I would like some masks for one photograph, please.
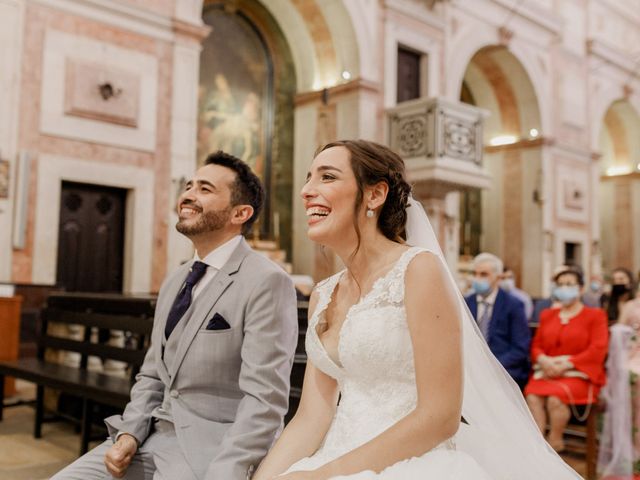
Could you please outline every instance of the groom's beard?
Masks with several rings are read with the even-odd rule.
[[[183,235],[188,236],[198,235],[222,229],[229,222],[232,207],[230,206],[221,210],[202,212],[199,213],[199,217],[194,223],[189,223],[189,219],[180,219],[176,224],[176,230]]]

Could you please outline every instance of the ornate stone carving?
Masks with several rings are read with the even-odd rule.
[[[481,159],[476,156],[475,147],[476,149],[476,125],[471,122],[467,122],[450,116],[444,115],[444,139],[445,155],[479,164]]]
[[[488,188],[490,177],[482,168],[482,110],[472,106],[439,98],[421,98],[402,103],[388,110],[388,135],[390,146],[402,156],[406,163],[410,179],[414,182],[416,191],[429,191],[428,196],[444,196],[447,192],[464,188]]]
[[[425,155],[427,152],[427,117],[425,113],[424,115],[414,115],[399,119],[398,121],[396,142],[400,155],[414,157],[412,156]]]

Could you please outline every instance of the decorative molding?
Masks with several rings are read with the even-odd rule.
[[[425,188],[429,191],[428,196],[433,196],[438,190],[441,197],[450,191],[468,187],[485,188],[489,187],[490,176],[481,168],[482,152],[482,122],[485,112],[481,109],[457,102],[451,102],[438,97],[417,99],[405,102],[387,110],[387,142],[406,162],[410,180],[423,183],[419,189]]]
[[[517,17],[527,20],[537,26],[542,28],[555,35],[562,35],[563,22],[560,16],[548,10],[535,6],[535,2],[519,2],[519,6],[517,12]],[[470,2],[467,0],[452,0],[451,4],[457,8],[464,11],[473,16],[477,17],[482,8],[479,1]],[[486,3],[491,3],[504,9],[505,13],[510,12],[514,6],[514,0],[485,0]],[[499,26],[495,18],[494,21],[489,23]],[[500,17],[499,20],[503,21],[504,17]]]
[[[513,143],[502,145],[488,145],[484,146],[484,153],[492,153],[508,151],[536,148],[547,146],[555,145],[555,138],[541,136],[533,139],[522,139]]]
[[[338,97],[356,92],[364,91],[375,94],[379,94],[380,88],[378,83],[358,78],[345,83],[321,90],[301,93],[295,96],[295,103],[296,107],[316,102],[326,103]]]
[[[153,249],[154,199],[154,175],[152,171],[135,167],[110,164],[100,164],[93,161],[49,155],[41,155],[38,160],[35,215],[32,282],[51,285],[55,283],[56,276],[61,188],[62,181],[70,181],[124,188],[129,190],[127,197],[125,223],[124,282],[123,287],[124,293],[146,293],[150,291]]]
[[[136,7],[126,3],[109,0],[28,0],[28,2],[41,5],[66,12],[137,33],[161,40],[173,41],[173,26],[170,19],[142,8]]]
[[[19,137],[20,115],[20,103],[22,83],[23,42],[25,41],[24,35],[25,7],[24,0],[0,0],[0,73],[0,139],[0,154],[2,158],[8,160],[8,175],[10,182],[8,186],[8,198],[0,199],[0,281],[11,282],[12,278],[12,231],[14,219],[15,199],[15,180],[17,173],[17,153]]]
[[[635,172],[631,172],[623,175],[601,175],[599,180],[608,182],[615,181],[625,181],[640,180],[640,171]]]
[[[417,20],[427,25],[443,32],[446,30],[446,21],[438,16],[434,15],[433,11],[426,5],[421,5],[415,2],[409,2],[405,0],[384,0],[384,4],[387,9],[394,11],[398,13]]]
[[[640,23],[640,15],[637,9],[630,8],[627,6],[628,2],[617,0],[600,0],[605,6],[613,11],[620,16],[635,23]]]
[[[128,71],[100,64],[67,58],[65,62],[66,80],[64,99],[64,114],[116,124],[134,128],[138,126],[140,77]]]
[[[588,189],[589,187],[589,172],[588,168],[580,169],[564,164],[558,164],[555,169],[555,211],[558,219],[573,222],[588,223],[590,210]]]
[[[178,36],[189,38],[199,44],[211,33],[212,29],[210,26],[204,24],[200,25],[195,25],[192,23],[182,20],[174,18],[172,21],[173,32]]]
[[[627,73],[631,73],[635,71],[637,67],[637,60],[634,61],[633,57],[622,51],[598,39],[589,39],[587,42],[587,52],[593,56],[598,58],[621,69]]]
[[[556,139],[548,144],[552,148],[553,152],[561,154],[575,160],[582,161],[580,162],[596,161],[601,158],[601,154],[586,148],[558,141]]]
[[[85,37],[47,29],[44,44],[41,96],[40,127],[42,132],[51,135],[153,152],[156,147],[158,72],[158,59],[148,54]],[[104,74],[104,81],[116,82],[118,75],[122,74],[122,84],[129,92],[123,90],[123,99],[128,101],[109,106],[103,102],[99,95],[91,97],[92,92],[72,92],[71,100],[65,98],[65,82],[69,78],[66,70],[68,66],[98,63],[102,66],[93,79],[97,90],[100,76]],[[82,88],[92,89],[90,78],[79,78]],[[129,100],[137,105],[128,105]],[[75,94],[81,97],[74,99]]]

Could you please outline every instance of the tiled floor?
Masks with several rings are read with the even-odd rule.
[[[45,423],[43,427],[43,435],[41,439],[34,439],[32,433],[33,427],[34,411],[32,407],[27,404],[4,409],[4,419],[0,424],[0,480],[42,480],[47,479],[76,458],[79,450],[80,440],[73,427],[67,422]],[[564,458],[579,473],[584,476],[585,472],[585,464],[583,456],[567,454]],[[33,385],[25,382],[18,382],[18,395],[23,400],[28,400],[34,398],[35,392]]]
[[[4,409],[4,419],[0,424],[0,478],[4,480],[27,480],[46,479],[76,458],[79,448],[79,437],[75,432],[73,426],[66,422],[43,424],[43,438],[35,439],[32,434],[33,429],[34,409],[27,405],[19,405]],[[35,397],[35,389],[30,383],[18,382],[18,395],[24,401]]]

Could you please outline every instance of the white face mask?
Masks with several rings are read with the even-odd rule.
[[[506,278],[508,279],[503,279],[500,283],[500,287],[504,290],[508,292],[515,290],[516,286],[515,284],[515,280],[512,278]]]

